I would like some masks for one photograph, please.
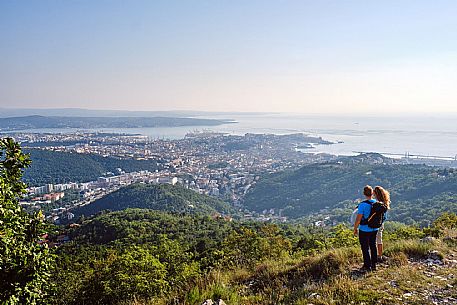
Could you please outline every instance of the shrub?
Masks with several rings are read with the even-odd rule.
[[[236,231],[232,231],[223,242],[222,247],[224,249],[223,262],[226,266],[248,266],[252,268],[258,263],[270,258],[276,258],[286,257],[291,249],[291,245],[290,241],[280,234],[276,225],[266,225],[261,228],[259,232],[249,228],[243,227]]]
[[[413,239],[419,239],[424,237],[425,235],[424,231],[417,227],[413,226],[408,226],[403,224],[395,226],[395,229],[391,230],[385,230],[384,237],[385,240],[396,241],[396,240]]]
[[[332,246],[333,247],[337,248],[351,246],[358,244],[358,238],[354,236],[353,231],[354,230],[350,229],[344,225],[343,224],[339,224],[331,229],[329,242]]]
[[[435,220],[430,228],[425,229],[426,233],[434,237],[443,237],[443,236],[447,237],[456,238],[457,234],[455,234],[457,227],[457,214],[453,213],[444,213]]]

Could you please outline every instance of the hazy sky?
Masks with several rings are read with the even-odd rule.
[[[178,109],[224,111],[278,111],[312,113],[393,112],[457,112],[457,1],[400,1],[342,1],[304,1],[215,1],[152,1],[93,1],[20,1],[0,0],[0,107],[73,107],[142,110],[163,110]]]

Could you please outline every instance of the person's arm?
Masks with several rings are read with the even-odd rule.
[[[358,228],[362,219],[363,215],[364,214],[357,214],[357,215],[354,225],[354,235],[357,236],[358,234]]]

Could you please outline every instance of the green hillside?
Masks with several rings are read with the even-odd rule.
[[[391,215],[392,219],[408,223],[415,221],[420,222],[429,222],[445,211],[457,212],[457,170],[430,167],[422,165],[376,164],[369,162],[354,162],[354,157],[337,162],[308,165],[294,171],[277,173],[263,178],[252,188],[245,198],[244,204],[249,209],[260,212],[267,208],[283,209],[283,214],[292,218],[301,217],[328,207],[331,211],[335,207],[344,208],[348,211],[356,205],[352,201],[363,197],[361,191],[365,185],[380,185],[389,190],[392,198],[392,208]]]
[[[178,297],[174,302],[183,303],[184,290],[192,285],[207,272],[215,268],[226,267],[247,266],[263,259],[284,256],[291,247],[291,243],[282,236],[287,233],[275,225],[256,223],[242,223],[235,221],[228,221],[222,218],[216,219],[207,216],[176,214],[140,209],[128,209],[99,215],[85,220],[81,226],[67,231],[71,241],[58,248],[59,259],[52,279],[56,286],[55,304],[119,304],[123,301],[129,301],[135,298],[164,298],[172,294]]]
[[[25,152],[30,154],[32,162],[31,166],[25,170],[24,177],[24,181],[29,185],[43,185],[47,183],[83,182],[95,180],[103,174],[109,172],[114,172],[118,167],[127,172],[143,170],[155,171],[158,167],[157,162],[152,160],[119,159],[112,157],[104,157],[99,155],[89,154],[83,154],[34,149],[26,149]]]
[[[57,248],[58,258],[51,281],[56,290],[51,299],[46,300],[51,304],[113,304],[126,305],[179,304],[200,305],[206,299],[223,299],[226,304],[322,304],[436,304],[440,302],[452,303],[455,298],[455,274],[457,267],[453,260],[457,256],[456,241],[457,218],[455,214],[444,215],[429,228],[422,230],[414,227],[400,226],[387,228],[384,238],[387,262],[379,265],[376,272],[364,275],[355,271],[362,263],[359,245],[350,228],[339,226],[325,230],[289,224],[279,225],[264,223],[229,221],[194,215],[175,215],[151,210],[130,209],[122,211],[113,212],[86,219],[79,227],[66,229],[71,241]],[[437,238],[420,239],[431,233]]]
[[[173,185],[164,184],[160,185],[146,184],[134,184],[120,189],[88,205],[73,210],[74,215],[92,215],[104,210],[109,210],[113,211],[122,210],[129,208],[140,208],[171,212],[176,213],[185,213],[210,215],[216,212],[223,213],[233,213],[234,211],[229,204],[215,198],[205,195],[201,195],[192,190],[189,190],[179,185]]]

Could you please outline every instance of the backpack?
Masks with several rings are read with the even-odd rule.
[[[371,204],[371,210],[368,219],[363,219],[360,224],[367,225],[371,228],[380,228],[385,220],[386,217],[385,214],[387,211],[387,206],[385,203],[376,201],[378,202],[372,203]]]
[[[358,213],[358,207],[356,207],[353,211],[350,217],[350,222],[353,227],[354,225],[355,224]]]

